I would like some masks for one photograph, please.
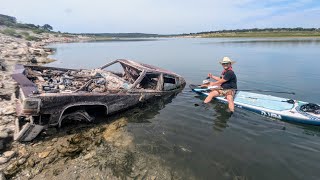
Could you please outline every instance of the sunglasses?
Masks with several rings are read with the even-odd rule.
[[[230,64],[228,63],[222,63],[223,66],[226,65]]]

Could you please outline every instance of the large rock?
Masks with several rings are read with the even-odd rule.
[[[4,157],[0,157],[0,165],[5,163],[8,162],[8,159]]]
[[[8,132],[4,131],[1,131],[0,134],[0,139],[4,139],[8,137],[9,136]]]
[[[38,154],[39,158],[45,158],[52,152],[50,151],[45,151],[43,152],[42,152]]]
[[[38,56],[47,56],[48,55],[45,51],[44,49],[38,48],[29,48],[31,54]]]
[[[23,56],[27,55],[29,52],[28,53],[28,48],[18,48],[16,52],[16,55]]]
[[[6,107],[3,113],[6,115],[11,115],[15,113],[16,111],[14,106],[12,105],[8,105],[10,106]]]
[[[47,63],[55,61],[54,60],[49,58],[43,57],[36,57],[36,62],[39,63]]]
[[[4,157],[8,159],[8,160],[15,156],[16,152],[14,151],[7,151],[3,153]]]

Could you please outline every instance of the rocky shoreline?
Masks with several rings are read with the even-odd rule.
[[[68,42],[91,41],[96,40],[89,37],[58,37],[51,34],[44,34],[40,42],[27,41],[23,39],[7,36],[0,33],[0,144],[0,180],[11,179],[149,179],[153,180],[158,179],[181,179],[182,172],[178,172],[164,165],[163,160],[152,155],[148,155],[136,149],[133,143],[133,136],[127,132],[126,127],[128,122],[126,118],[117,116],[109,117],[98,124],[81,124],[68,126],[64,129],[60,129],[50,128],[33,141],[28,143],[21,143],[13,141],[13,137],[15,129],[14,121],[17,119],[15,108],[17,85],[11,77],[15,64],[44,64],[54,61],[47,56],[54,53],[52,49],[46,48],[46,45],[57,42]],[[190,179],[195,179],[189,175],[185,175]]]
[[[75,42],[83,40],[87,40],[90,38],[82,37],[84,38],[74,37],[61,37],[46,33],[37,36],[43,40],[37,42],[33,41],[28,41],[24,39],[5,35],[0,33],[0,104],[0,178],[1,180],[5,177],[2,173],[3,169],[10,163],[11,159],[19,153],[16,151],[12,151],[12,146],[13,136],[15,129],[14,122],[16,118],[15,105],[15,100],[16,98],[15,93],[17,89],[17,85],[16,84],[11,77],[15,64],[43,64],[55,61],[47,56],[53,53],[53,49],[48,48],[44,47],[50,43],[59,42]],[[24,162],[20,159],[20,163]]]

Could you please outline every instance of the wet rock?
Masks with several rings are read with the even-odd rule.
[[[103,133],[103,137],[106,139],[107,139],[113,135],[111,134],[113,134],[120,128],[126,126],[128,122],[127,119],[128,118],[122,118],[118,120],[117,120],[109,125],[108,125],[106,129]]]
[[[114,146],[119,147],[132,148],[133,146],[132,141],[133,143],[133,138],[130,134],[125,131],[124,131],[123,127],[127,125],[128,122],[126,118],[122,118],[110,124],[103,133],[103,137],[105,140],[106,141],[112,143]]]
[[[87,147],[89,143],[88,139],[81,134],[77,134],[67,139],[67,140],[60,144],[60,145],[57,149],[58,152],[64,157],[74,157],[78,155]],[[89,142],[92,143],[92,142],[93,141]]]
[[[7,151],[3,153],[4,157],[6,157],[8,160],[15,156],[16,152],[14,151]]]

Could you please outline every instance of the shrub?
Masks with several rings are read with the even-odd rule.
[[[6,35],[15,37],[19,38],[23,37],[21,35],[17,33],[14,29],[10,29],[9,28],[5,29],[1,32]]]
[[[26,32],[24,31],[20,33],[22,35],[26,37],[29,36],[29,32]]]
[[[25,37],[26,40],[31,41],[40,41],[41,39],[37,37],[28,35],[28,36]]]
[[[11,36],[14,36],[16,33],[17,32],[13,29],[6,28],[8,29],[4,29],[3,32],[2,30],[3,34]]]
[[[34,28],[33,33],[38,34],[40,34],[44,32],[44,30],[40,29],[35,29]]]

